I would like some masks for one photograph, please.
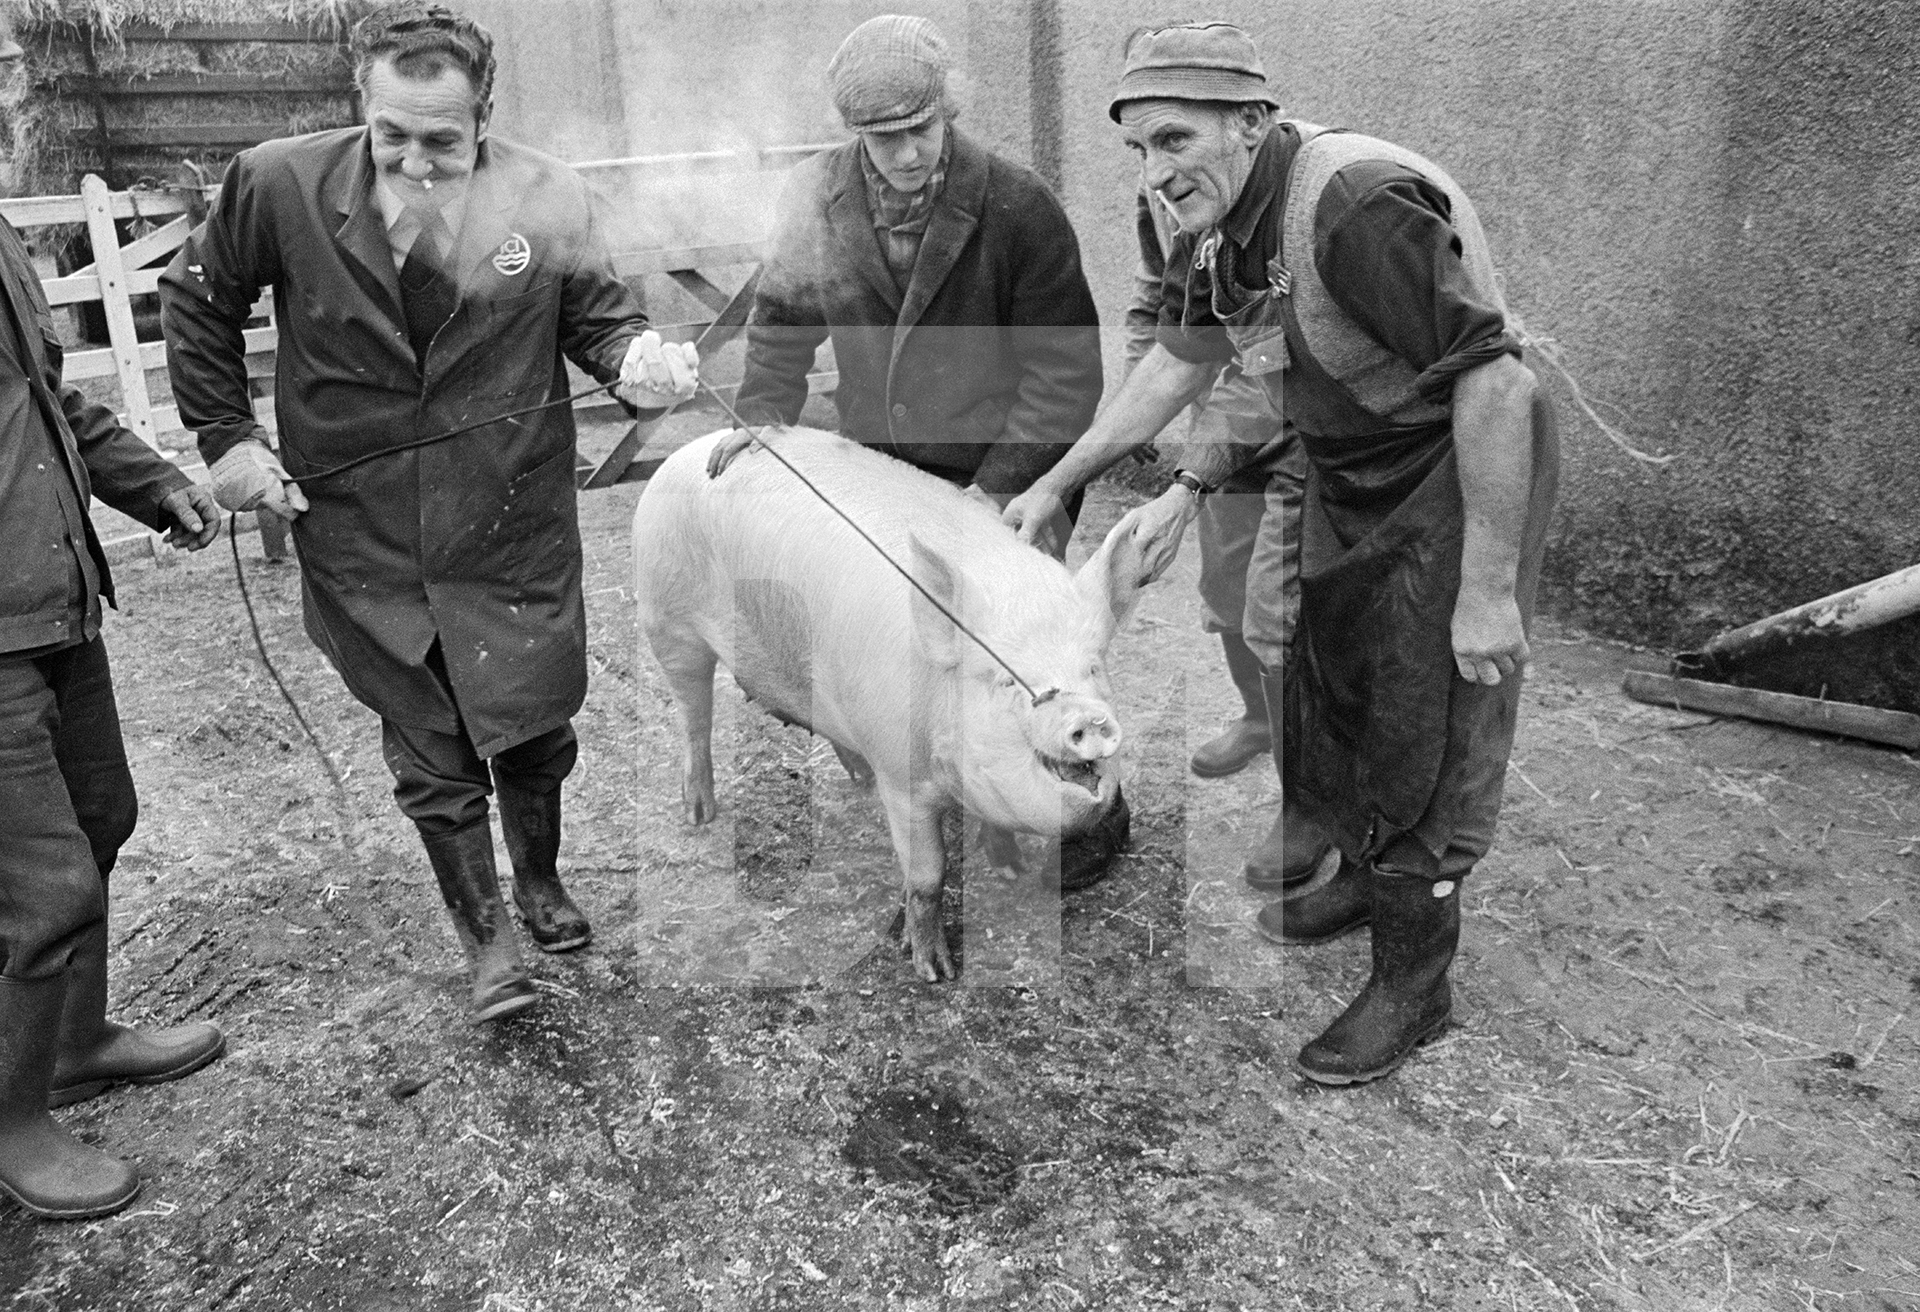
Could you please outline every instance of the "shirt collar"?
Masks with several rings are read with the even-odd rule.
[[[919,189],[911,193],[900,192],[889,184],[871,159],[863,142],[858,152],[867,189],[870,209],[876,227],[892,229],[905,227],[911,230],[923,231],[930,220],[932,208],[944,186],[952,154],[954,137],[953,126],[948,123],[940,155],[927,180]]]
[[[1266,135],[1256,152],[1249,175],[1238,198],[1218,226],[1223,237],[1242,249],[1251,244],[1273,205],[1277,203],[1289,168],[1299,145],[1298,133],[1289,125],[1277,121]]]
[[[374,185],[375,197],[380,209],[385,229],[391,239],[416,237],[421,225],[422,214],[393,185],[385,173],[376,171]],[[468,179],[463,179],[455,183],[437,184],[433,193],[435,206],[451,233],[458,234],[463,220],[469,190]],[[439,199],[444,190],[445,200]]]

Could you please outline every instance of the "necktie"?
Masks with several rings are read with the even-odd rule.
[[[457,303],[457,286],[447,267],[453,238],[443,218],[436,211],[425,220],[400,271],[399,279],[409,339],[423,371],[429,346],[435,334],[450,318]]]

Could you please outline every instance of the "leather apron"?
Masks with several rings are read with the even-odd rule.
[[[1215,303],[1243,372],[1266,383],[1276,412],[1292,419],[1311,461],[1301,531],[1300,616],[1285,693],[1282,775],[1297,799],[1330,825],[1346,857],[1433,879],[1456,877],[1487,851],[1499,807],[1521,683],[1512,677],[1490,687],[1459,678],[1452,653],[1451,617],[1459,586],[1464,520],[1450,421],[1379,430],[1379,422],[1311,353],[1294,310],[1284,252],[1269,265],[1269,287],[1232,312]],[[1541,396],[1534,407],[1532,488],[1517,594],[1523,620],[1530,619],[1557,481],[1557,445],[1550,408]]]

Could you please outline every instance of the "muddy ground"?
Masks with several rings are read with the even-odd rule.
[[[1275,804],[1270,768],[1206,784],[1183,761],[1236,704],[1196,613],[1191,550],[1115,645],[1117,699],[1134,745],[1134,848],[1111,880],[1076,895],[960,874],[947,922],[967,961],[961,984],[921,985],[883,939],[897,881],[871,798],[853,789],[820,744],[751,710],[724,681],[720,824],[695,832],[678,815],[670,702],[635,640],[624,543],[635,487],[583,496],[593,668],[563,857],[599,935],[587,952],[535,961],[547,1003],[534,1018],[480,1031],[466,1024],[463,964],[415,839],[391,807],[374,725],[299,632],[297,575],[242,546],[270,650],[346,778],[339,798],[253,652],[224,543],[186,563],[122,567],[122,608],[107,630],[145,815],[113,881],[113,979],[121,1015],[146,1022],[218,1019],[232,1040],[225,1060],[180,1084],[116,1091],[61,1115],[83,1138],[138,1161],[146,1190],[128,1213],[91,1224],[40,1224],[0,1211],[0,1305],[10,1309],[327,1309],[470,1312],[693,1309],[1846,1309],[1920,1308],[1920,897],[1920,760],[1890,750],[1636,704],[1618,692],[1624,669],[1662,661],[1543,622],[1498,846],[1468,887],[1454,1026],[1390,1080],[1344,1092],[1304,1083],[1290,1060],[1364,980],[1363,940],[1284,952],[1255,939],[1237,865]],[[1128,494],[1107,488],[1093,498],[1080,547],[1113,520]]]

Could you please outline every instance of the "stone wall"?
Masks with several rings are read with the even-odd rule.
[[[1135,171],[1105,111],[1124,35],[1135,25],[1211,11],[1254,32],[1289,114],[1387,137],[1439,160],[1476,197],[1518,314],[1556,353],[1596,406],[1643,448],[1675,457],[1659,469],[1631,460],[1574,409],[1565,379],[1535,357],[1562,402],[1567,468],[1547,576],[1547,605],[1593,628],[1669,648],[1920,560],[1920,424],[1913,393],[1920,361],[1920,27],[1905,0],[1220,0],[1199,8],[1131,0],[952,0],[942,3],[549,0],[537,7],[483,0],[471,9],[508,34],[501,121],[572,157],[838,135],[822,84],[826,58],[854,22],[888,8],[927,14],[944,27],[971,80],[968,126],[1056,182],[1079,229],[1103,317],[1117,322],[1126,291]],[[1859,645],[1885,700],[1920,703],[1920,628]]]

